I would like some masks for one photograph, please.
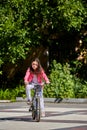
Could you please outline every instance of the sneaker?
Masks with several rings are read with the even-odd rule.
[[[32,110],[32,106],[30,106],[29,111],[30,113]]]
[[[41,112],[41,117],[45,117],[45,112]]]

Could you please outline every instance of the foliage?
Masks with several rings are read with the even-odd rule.
[[[4,100],[2,99],[8,100],[6,99],[14,101],[16,100],[16,97],[21,97],[25,98],[25,90],[24,86],[19,86],[13,89],[8,89],[8,88],[4,90],[0,89],[0,100]]]
[[[51,83],[49,87],[50,87],[50,90],[51,88],[53,92],[54,90],[54,95],[55,97],[59,97],[63,98],[66,97],[64,98],[68,97],[66,98],[70,97],[74,97],[73,89],[74,85],[73,81],[72,76],[70,73],[70,68],[68,64],[65,64],[63,67],[59,62],[58,65],[54,59],[53,64],[50,76]]]
[[[85,80],[84,82],[79,80],[79,79],[75,77],[74,80],[74,90],[75,98],[87,98],[87,82]]]
[[[62,99],[60,98],[87,98],[87,82],[82,80],[81,80],[74,75],[71,74],[72,68],[69,67],[71,66],[67,63],[63,65],[59,63],[58,63],[54,60],[52,64],[50,74],[49,76],[50,80],[50,84],[45,85],[44,90],[44,97],[58,98]],[[21,97],[25,98],[26,97],[25,88],[23,85],[21,85],[17,86],[17,87],[13,89],[14,88],[9,88],[8,90],[8,88],[4,90],[0,89],[0,100],[7,99],[12,100],[10,101],[15,101],[16,99],[16,97]],[[33,95],[33,90],[31,94]]]
[[[7,64],[7,63],[11,63],[15,64],[16,67],[22,59],[26,59],[31,50],[31,47],[36,46],[40,44],[45,44],[45,46],[52,44],[52,46],[54,46],[53,41],[57,34],[57,40],[60,36],[60,34],[65,34],[63,33],[69,34],[73,33],[75,31],[82,35],[84,34],[80,30],[85,30],[87,26],[87,7],[86,0],[59,0],[1,0],[0,3],[0,77],[2,73],[3,75],[3,66]],[[85,46],[87,46],[87,38],[85,38]],[[72,45],[73,47],[73,42],[72,42],[67,43]],[[70,75],[70,80],[72,80],[71,76]],[[3,82],[1,77],[0,81],[1,80]],[[3,77],[7,78],[5,76],[5,75]],[[8,89],[7,92],[5,93],[8,93]],[[59,41],[55,42],[58,43],[58,42]],[[87,55],[86,58],[87,60]],[[61,85],[62,87],[62,82]]]
[[[72,30],[72,28],[76,30],[80,30],[83,25],[83,29],[86,23],[87,24],[86,18],[87,14],[87,9],[86,11],[85,3],[83,3],[79,0],[78,1],[72,0],[50,0],[52,1],[46,0],[2,0],[0,3],[0,28],[0,48],[1,46],[0,53],[0,65],[7,62],[18,63],[16,62],[20,59],[26,58],[27,55],[31,46],[34,46],[40,43],[43,38],[43,36],[55,33],[57,32],[57,33],[65,31],[65,30],[68,31]],[[48,41],[50,40],[50,37],[46,37],[48,38],[44,38]]]
[[[50,84],[45,86],[44,95],[47,97],[65,98],[86,98],[87,96],[87,82],[84,82],[80,80],[75,76],[71,74],[71,70],[72,70],[69,65],[68,63],[67,65],[67,63],[63,65],[59,63],[58,63],[54,60],[51,68],[51,72],[49,76],[51,84],[50,82]]]

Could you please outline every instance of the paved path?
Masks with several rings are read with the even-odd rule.
[[[36,122],[31,119],[31,113],[28,112],[28,107],[25,102],[21,102],[16,103],[0,103],[0,130],[87,130],[87,104],[62,104],[46,103],[45,106],[46,113],[46,117],[41,118],[41,122]]]

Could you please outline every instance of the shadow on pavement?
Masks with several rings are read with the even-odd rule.
[[[63,128],[53,129],[49,129],[52,130],[87,130],[87,126],[83,125],[83,126],[71,127],[67,128]]]
[[[27,117],[22,116],[24,117],[20,116],[22,117],[17,116],[19,117],[12,117],[0,118],[0,122],[3,121],[9,120],[12,121],[24,121],[29,122],[33,122],[35,121],[31,119],[33,118]]]
[[[87,124],[87,120],[80,120],[82,119],[78,120],[80,119],[76,120],[72,120],[74,119],[70,120],[67,119],[63,120],[57,119],[56,116],[62,116],[66,115],[66,116],[70,114],[71,116],[71,114],[82,115],[87,115],[87,110],[73,110],[75,111],[61,112],[61,113],[57,111],[53,112],[53,111],[48,112],[50,111],[46,111],[46,117],[51,117],[51,118],[48,119],[44,117],[45,118],[41,118],[41,122],[45,122],[56,123],[67,123],[67,124],[71,123],[75,124],[73,123],[78,123],[84,125],[82,124]],[[0,110],[0,112],[9,112],[10,115],[10,112],[17,113],[15,112],[22,113],[23,112],[28,114],[25,116],[21,115],[23,116],[18,116],[8,117],[4,117],[0,118],[0,121],[10,120],[19,121],[34,122],[34,119],[33,121],[31,115],[28,115],[29,112],[28,111],[24,111],[10,110]],[[56,119],[52,119],[52,117],[56,117],[54,118]],[[77,129],[75,130],[81,130],[79,129],[81,128]],[[66,129],[60,129],[62,130],[66,130]],[[74,130],[75,129],[71,129],[69,130]],[[87,128],[85,129],[87,130]],[[68,130],[70,129],[67,129]]]

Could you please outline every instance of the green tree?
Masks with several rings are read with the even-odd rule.
[[[58,35],[62,32],[72,32],[72,30],[80,31],[85,28],[86,25],[87,27],[87,10],[86,1],[84,0],[85,1],[77,0],[79,1],[73,0],[1,0],[0,5],[0,67],[8,62],[10,62],[16,64],[18,61],[19,60],[26,58],[27,55],[30,50],[31,46],[34,46],[38,44],[42,44],[43,39],[45,39],[46,43],[51,44],[51,41],[53,35],[54,37],[56,33]]]

